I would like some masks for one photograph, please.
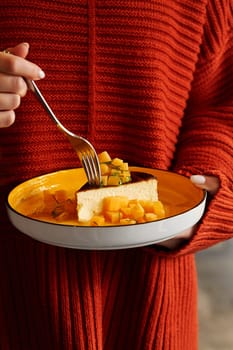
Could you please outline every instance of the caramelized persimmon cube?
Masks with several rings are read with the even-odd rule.
[[[137,219],[137,223],[145,223],[146,221],[144,216],[142,217],[141,217]]]
[[[127,183],[131,181],[131,177],[126,175],[127,176],[123,175],[120,175],[120,177],[122,184],[123,184]]]
[[[118,176],[118,178],[121,174],[121,171],[119,169],[113,168],[110,170],[110,176]]]
[[[136,221],[141,218],[143,218],[145,212],[143,208],[140,203],[138,203],[136,204],[131,206],[132,210],[132,218],[136,220]]]
[[[123,218],[131,218],[132,216],[132,208],[130,207],[121,207],[120,210],[123,216]]]
[[[122,172],[122,176],[129,177],[131,178],[131,174],[129,170],[123,170]]]
[[[108,165],[109,164],[103,163],[101,163],[100,166],[101,174],[104,175],[108,175],[110,171],[110,169]]]
[[[95,215],[91,218],[90,223],[90,225],[93,226],[104,226],[105,224],[105,219],[103,215]]]
[[[104,163],[111,162],[111,158],[108,152],[106,151],[103,152],[99,154],[98,153],[98,158],[100,163]]]
[[[115,158],[111,161],[111,165],[117,167],[119,167],[123,164],[123,160],[119,158]]]
[[[105,197],[103,200],[103,212],[110,211],[119,211],[121,207],[126,207],[128,204],[128,198],[125,196],[108,196],[110,197]]]
[[[107,186],[108,184],[108,175],[102,175],[101,178],[101,185],[103,186]]]
[[[144,209],[146,213],[149,212],[153,212],[154,210],[154,203],[156,202],[149,200],[139,200],[140,205],[141,204]]]
[[[154,213],[145,213],[144,217],[146,222],[149,222],[154,221],[158,219],[158,216]]]
[[[136,199],[132,199],[130,200],[129,201],[128,206],[130,207],[134,206],[134,205],[139,203],[140,202]]]
[[[111,175],[108,177],[108,186],[117,186],[122,184],[121,180],[119,176]]]
[[[120,170],[123,171],[128,171],[129,167],[128,168],[128,163],[127,162],[123,162],[120,166]]]
[[[111,222],[109,223],[115,224],[119,223],[122,216],[122,213],[121,215],[120,211],[106,211],[104,214],[106,221]]]
[[[136,221],[136,220],[133,219],[123,218],[121,219],[120,220],[120,224],[123,225],[130,225],[138,223]]]
[[[122,181],[122,183],[127,183],[131,181],[132,180],[131,175],[131,173],[127,170],[123,170],[125,171],[121,171],[120,177]]]
[[[153,211],[151,211],[159,216],[157,217],[164,217],[165,215],[165,210],[163,205],[161,201],[157,201],[153,203]]]

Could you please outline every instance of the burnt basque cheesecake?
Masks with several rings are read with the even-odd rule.
[[[158,198],[157,179],[151,174],[140,172],[133,172],[129,170],[128,164],[121,159],[117,158],[112,159],[108,153],[105,151],[98,155],[100,163],[101,173],[101,186],[97,188],[91,187],[87,184],[76,193],[77,211],[78,222],[92,226],[119,225],[142,223],[157,220],[165,216],[165,211],[163,205]]]
[[[146,173],[135,172],[131,172],[131,177],[129,182],[117,185],[108,186],[104,186],[99,188],[92,188],[86,185],[76,193],[77,199],[77,213],[79,222],[87,222],[91,220],[94,216],[102,213],[104,209],[107,199],[111,198],[112,202],[111,207],[109,211],[118,211],[117,206],[119,206],[119,201],[123,207],[128,205],[128,201],[136,200],[140,202],[141,201],[158,202],[157,179],[151,175]],[[114,200],[116,204],[114,206]]]

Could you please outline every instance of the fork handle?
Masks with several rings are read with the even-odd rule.
[[[57,125],[62,129],[64,128],[59,121],[50,107],[40,91],[36,84],[33,80],[25,79],[26,82],[29,89],[34,92],[37,97],[45,109],[48,113],[50,117],[56,124]]]

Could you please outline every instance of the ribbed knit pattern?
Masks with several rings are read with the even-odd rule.
[[[68,142],[52,123],[34,96],[28,92],[17,112],[17,119],[13,127],[0,130],[0,179],[1,201],[0,220],[1,224],[0,247],[0,350],[197,350],[196,274],[193,253],[233,236],[232,197],[233,97],[233,50],[231,2],[226,0],[175,1],[115,0],[23,0],[0,0],[0,49],[16,45],[20,42],[30,42],[31,49],[28,59],[38,63],[46,73],[46,78],[38,84],[57,115],[69,129],[88,138],[99,151],[108,150],[112,156],[122,157],[131,164],[172,170],[187,175],[198,173],[218,175],[222,181],[220,191],[211,201],[197,232],[190,241],[175,252],[166,252],[156,246],[116,251],[83,251],[54,247],[34,241],[14,229],[7,219],[4,203],[8,191],[17,183],[37,175],[60,169],[80,166],[77,158]]]

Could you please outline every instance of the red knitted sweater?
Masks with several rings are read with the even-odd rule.
[[[0,49],[16,45],[20,42],[29,42],[31,46],[29,59],[40,65],[46,73],[46,78],[38,84],[57,115],[68,128],[88,138],[99,151],[108,150],[112,156],[122,157],[131,164],[172,170],[187,175],[194,173],[212,174],[220,177],[221,185],[219,192],[211,201],[197,232],[192,239],[175,252],[164,252],[155,246],[117,251],[83,251],[59,248],[36,242],[15,230],[8,221],[4,207],[5,194],[17,183],[37,175],[60,169],[79,166],[75,154],[63,136],[57,130],[33,95],[28,93],[17,112],[17,120],[12,127],[0,130],[1,233],[0,238],[0,349],[9,350],[195,350],[197,346],[196,281],[194,253],[233,236],[232,198],[233,112],[233,14],[232,3],[227,0],[162,0],[39,0],[0,0]]]

